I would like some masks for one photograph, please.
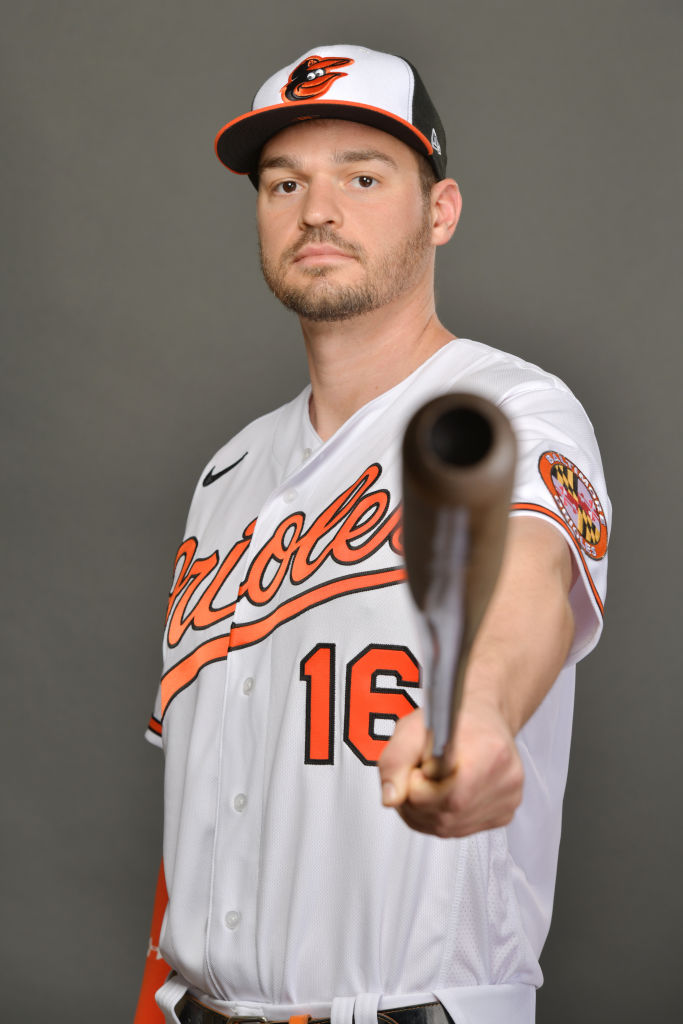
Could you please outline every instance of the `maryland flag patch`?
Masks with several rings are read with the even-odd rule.
[[[589,480],[576,465],[560,453],[549,451],[542,454],[539,463],[539,471],[544,482],[555,502],[570,532],[583,552],[589,557],[596,560],[603,558],[606,552],[608,538],[605,514],[597,494]]]

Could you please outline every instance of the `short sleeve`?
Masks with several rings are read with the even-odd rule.
[[[161,710],[161,693],[159,687],[158,689],[153,711],[145,732],[145,740],[160,748],[162,747],[162,733]]]
[[[162,728],[162,701],[161,682],[157,688],[153,709],[144,734],[146,740],[155,746],[163,749]],[[201,493],[201,481],[208,467],[205,466],[203,471],[198,480],[194,491],[186,525],[186,537],[198,494]],[[172,587],[178,568],[178,559],[181,554],[185,542],[182,542],[176,556],[172,574],[171,585]],[[162,662],[164,657],[165,638],[162,644]]]
[[[515,389],[502,400],[500,407],[510,420],[518,442],[518,461],[512,500],[512,514],[537,516],[549,522],[565,536],[579,571],[570,595],[575,622],[575,635],[568,662],[575,663],[590,652],[598,641],[602,628],[606,590],[608,537],[611,529],[611,507],[607,494],[601,458],[592,425],[581,405],[568,389],[556,381],[553,385],[536,383]]]

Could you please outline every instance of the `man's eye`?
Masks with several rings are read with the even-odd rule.
[[[376,179],[374,177],[367,175],[359,175],[355,180],[357,181],[360,187],[366,189],[371,187],[375,183]]]
[[[277,192],[282,192],[286,194],[290,194],[294,192],[297,187],[297,182],[290,180],[281,182],[276,185],[275,190]]]

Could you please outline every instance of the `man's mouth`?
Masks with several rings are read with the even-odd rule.
[[[292,260],[293,263],[310,262],[320,262],[322,263],[348,259],[355,259],[356,257],[348,252],[329,244],[308,244],[299,249]]]

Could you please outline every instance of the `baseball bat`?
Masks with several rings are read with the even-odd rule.
[[[431,777],[442,778],[451,773],[454,736],[469,652],[497,581],[503,555],[516,459],[516,441],[508,420],[494,404],[478,395],[451,392],[430,401],[414,413],[403,440],[403,547],[409,587],[417,610],[426,658],[427,718],[432,748],[426,753],[425,769]]]

